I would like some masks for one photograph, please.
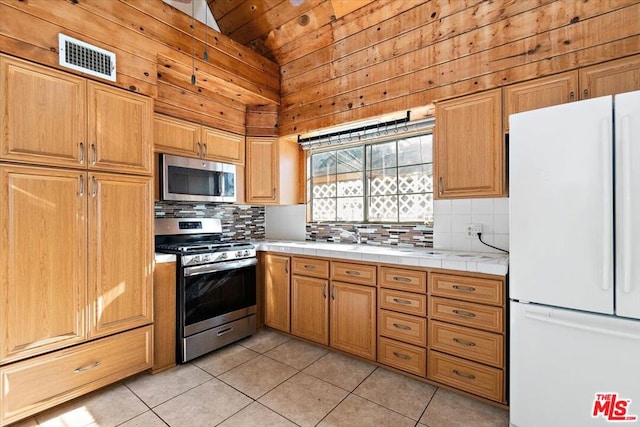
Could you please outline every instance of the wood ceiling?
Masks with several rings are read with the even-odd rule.
[[[365,6],[377,3],[376,0],[208,0],[209,6],[223,34],[282,65],[329,45],[334,42],[333,31],[334,23],[346,15]],[[373,6],[371,12],[379,13],[381,21],[398,13],[393,7],[384,8]],[[402,2],[417,5],[424,0],[402,0]]]

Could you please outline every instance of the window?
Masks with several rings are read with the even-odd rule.
[[[308,189],[311,221],[393,223],[433,223],[432,133],[421,135],[343,148],[335,148],[313,153],[308,157]]]

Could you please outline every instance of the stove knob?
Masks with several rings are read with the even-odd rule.
[[[202,262],[210,262],[211,258],[210,259],[210,254],[205,254],[203,255],[202,256]]]
[[[251,255],[250,254],[249,250],[245,250],[243,255],[247,257]]]
[[[238,258],[243,256],[243,252],[242,251],[238,251],[234,254],[236,255],[234,256]]]
[[[201,262],[201,256],[199,255],[195,255],[191,258],[191,262],[189,263],[197,263]]]
[[[224,252],[220,255],[220,259],[226,259],[228,256],[229,255],[225,252]]]

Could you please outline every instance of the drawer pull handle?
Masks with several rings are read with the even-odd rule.
[[[406,277],[398,276],[393,276],[393,280],[395,281],[409,283],[407,282],[411,282],[411,279]]]
[[[393,323],[393,326],[398,329],[405,330],[411,330],[411,327],[406,325],[401,324]]]
[[[465,346],[472,347],[476,346],[476,344],[474,342],[457,338],[453,338],[453,341],[457,343]]]
[[[476,380],[476,376],[472,374],[468,374],[459,372],[459,371],[454,369],[453,371],[452,369],[453,374],[454,374],[460,377],[472,380]]]
[[[313,265],[304,265],[304,267],[302,268],[309,270],[314,270],[317,268]]]
[[[410,360],[411,358],[410,356],[396,352],[392,352],[394,353],[392,354],[398,358],[405,360]]]
[[[469,286],[453,285],[453,289],[465,292],[475,292],[476,290],[476,288]]]
[[[347,275],[354,276],[360,276],[360,272],[356,271],[348,270],[346,272]]]
[[[229,328],[224,329],[217,332],[217,336],[221,336],[233,331],[233,327],[229,327]]]
[[[410,305],[413,303],[409,300],[401,299],[397,298],[393,298],[393,301],[399,304],[406,305]]]
[[[79,373],[93,369],[99,366],[101,362],[100,361],[96,361],[96,362],[87,366],[76,368],[73,372],[75,373]]]
[[[323,284],[322,292],[323,298],[327,299],[326,298],[326,292],[327,284],[325,284],[327,283]]]
[[[455,309],[454,311],[453,309],[453,313],[461,317],[465,317],[470,318],[476,317],[476,314],[471,312],[459,310]]]

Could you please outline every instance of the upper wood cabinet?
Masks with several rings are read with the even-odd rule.
[[[640,89],[640,54],[631,57],[583,68],[579,70],[562,73],[525,82],[506,86],[503,91],[504,99],[504,130],[508,133],[508,118],[510,114],[546,107],[579,100],[627,92]]]
[[[516,113],[522,112],[569,102],[577,100],[579,96],[578,79],[578,71],[572,71],[551,76],[511,85],[505,87],[503,92],[504,112],[503,122],[505,132],[508,132],[509,122],[509,115]]]
[[[302,168],[301,163],[301,154],[297,142],[271,137],[247,137],[246,147],[247,151],[246,168],[246,202],[261,205],[288,205],[300,203],[301,191],[302,186],[301,179]]]
[[[581,98],[584,99],[617,94],[636,90],[640,90],[640,54],[626,58],[580,69]]]
[[[154,148],[156,152],[192,157],[241,165],[245,164],[245,140],[244,136],[229,132],[204,126],[183,120],[159,114],[154,115]]]
[[[264,258],[264,298],[265,324],[270,327],[286,332],[290,332],[290,257],[271,254],[266,254]]]
[[[505,154],[502,133],[502,103],[501,88],[442,102],[436,104],[436,123],[434,146],[434,185],[437,189],[435,197],[440,199],[451,198],[497,197],[504,196]]]
[[[117,89],[58,71],[5,56],[0,56],[2,114],[0,116],[0,159],[20,162],[140,174],[152,174],[151,121],[153,109],[153,99],[147,97]]]

